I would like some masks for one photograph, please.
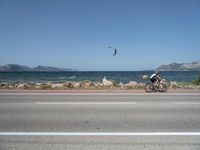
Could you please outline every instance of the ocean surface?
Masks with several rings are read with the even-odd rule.
[[[75,81],[81,81],[85,80],[96,81],[102,81],[102,80],[104,76],[108,79],[110,80],[114,80],[118,82],[126,83],[130,81],[145,82],[147,80],[143,80],[142,77],[144,75],[149,75],[149,76],[154,72],[150,71],[76,71],[74,72],[0,72],[0,81],[3,82],[49,82],[47,81],[54,82]],[[162,71],[164,72],[160,72],[161,78],[164,78],[170,81],[185,82],[189,82],[197,78],[200,73],[200,72],[192,71]]]

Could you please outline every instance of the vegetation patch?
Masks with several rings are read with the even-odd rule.
[[[192,83],[196,85],[200,85],[200,73],[196,80],[193,80]]]

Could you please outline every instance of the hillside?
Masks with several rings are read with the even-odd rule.
[[[200,61],[194,61],[196,62],[188,63],[172,63],[167,65],[163,65],[159,66],[156,70],[165,71],[200,71]]]
[[[76,71],[75,69],[67,68],[60,68],[48,66],[42,66],[40,65],[36,67],[32,68],[28,67],[29,66],[24,66],[16,64],[10,64],[2,66],[0,64],[0,72],[24,72],[28,71],[28,72],[30,71],[31,72],[35,71],[33,72],[52,72],[57,71],[55,72],[64,71]]]

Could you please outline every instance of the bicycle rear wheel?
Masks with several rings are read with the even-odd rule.
[[[154,88],[154,87],[151,83],[147,83],[145,86],[145,91],[148,92],[153,92]]]

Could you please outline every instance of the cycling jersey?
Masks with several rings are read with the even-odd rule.
[[[150,78],[151,79],[158,77],[157,76],[157,74],[155,73],[151,75]]]
[[[150,76],[150,80],[153,84],[154,83],[160,78],[158,78],[158,74],[155,73]]]

